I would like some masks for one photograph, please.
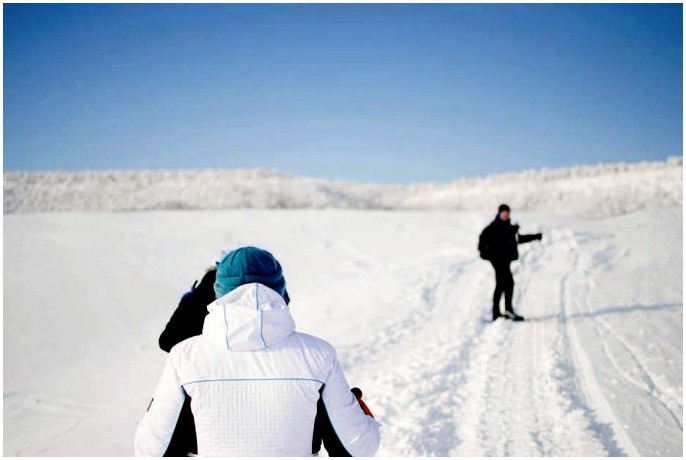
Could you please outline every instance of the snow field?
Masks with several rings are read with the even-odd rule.
[[[599,219],[547,213],[512,213],[523,233],[544,232],[543,241],[520,246],[520,261],[514,263],[515,308],[530,320],[522,323],[489,320],[494,279],[491,266],[477,257],[477,236],[495,214],[458,211],[247,210],[123,213],[6,215],[4,219],[4,455],[131,456],[134,431],[156,384],[167,354],[157,349],[157,338],[184,291],[215,261],[220,249],[252,244],[271,250],[283,265],[298,330],[320,336],[336,346],[350,384],[360,387],[382,427],[381,456],[535,456],[682,455],[683,451],[683,214],[680,206]]]

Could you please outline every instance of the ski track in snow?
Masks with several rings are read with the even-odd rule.
[[[638,354],[631,345],[618,334],[614,332],[611,326],[600,320],[597,320],[597,330],[603,329],[611,334],[614,339],[618,341],[635,365],[632,369],[639,372],[639,377],[634,377],[621,366],[613,356],[613,352],[608,348],[607,343],[603,343],[603,348],[604,354],[611,363],[618,374],[623,377],[625,381],[653,397],[655,401],[667,410],[680,430],[683,430],[682,422],[678,415],[681,411],[681,403],[676,400],[663,390],[661,385],[655,380],[650,375]]]
[[[589,421],[588,428],[594,432],[603,446],[604,452],[597,455],[606,455],[617,456],[629,454],[634,456],[638,454],[623,430],[602,392],[576,332],[576,327],[573,320],[568,319],[571,314],[570,310],[572,301],[587,294],[583,291],[571,286],[571,282],[579,268],[579,256],[576,236],[570,231],[565,231],[560,236],[558,244],[563,248],[560,255],[566,259],[560,266],[567,266],[571,269],[561,277],[560,284],[561,336],[567,357],[567,367],[572,383],[569,387],[569,393],[576,407],[585,414]],[[624,449],[616,441],[617,437],[621,438]]]
[[[580,318],[589,318],[597,336],[604,357],[614,370],[614,375],[621,377],[625,384],[634,387],[636,392],[643,397],[639,404],[645,405],[653,413],[661,409],[667,412],[675,427],[683,434],[683,423],[680,415],[683,411],[682,402],[676,398],[671,397],[669,392],[651,374],[638,349],[632,345],[607,321],[599,315],[594,314],[589,301],[589,281],[597,277],[598,273],[611,268],[608,259],[621,257],[611,245],[594,252],[578,250],[580,240],[582,243],[585,238],[575,238],[571,246],[574,250],[574,263],[569,278],[575,278],[565,286],[568,291],[566,305],[572,304],[571,298],[576,297],[577,313]],[[598,382],[577,332],[575,321],[570,321],[569,336],[573,338],[573,347],[577,360],[585,373],[586,389],[598,414],[611,422],[612,431],[609,426],[602,427],[599,431],[604,435],[609,454],[634,456],[649,455],[658,455],[662,452],[642,452],[638,449],[606,397]],[[627,405],[637,404],[632,398],[627,398]],[[611,438],[612,434],[617,440],[617,446]],[[603,263],[592,263],[596,261],[606,261]],[[620,355],[624,362],[620,363]]]
[[[62,399],[56,399],[50,396],[31,393],[7,392],[3,394],[5,419],[8,415],[14,418],[20,414],[30,413],[34,417],[46,420],[48,426],[41,440],[42,447],[34,445],[35,440],[29,441],[29,448],[18,450],[11,455],[21,456],[53,456],[54,445],[59,445],[65,435],[76,432],[94,414],[106,412],[112,407],[101,404],[87,404],[72,400]],[[59,424],[52,423],[59,419]]]

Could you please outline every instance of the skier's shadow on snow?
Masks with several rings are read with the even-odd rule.
[[[532,317],[526,316],[526,322],[542,322],[554,320],[566,320],[584,318],[593,318],[606,315],[627,314],[641,312],[650,313],[658,311],[683,309],[683,304],[656,304],[654,305],[620,306],[603,308],[592,312],[577,313],[566,315],[562,312],[536,317]]]

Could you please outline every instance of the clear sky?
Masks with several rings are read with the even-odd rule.
[[[682,4],[565,5],[441,4],[258,5],[100,4],[88,5],[4,4],[4,170],[46,170],[268,168],[305,176],[386,182],[446,181],[501,172],[622,161],[660,160],[683,153]]]

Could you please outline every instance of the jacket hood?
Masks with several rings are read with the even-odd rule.
[[[203,336],[216,345],[235,351],[249,351],[263,349],[282,341],[295,331],[295,324],[288,307],[282,296],[271,288],[259,283],[251,283],[240,286],[208,305],[208,314],[205,319],[203,329]]]

